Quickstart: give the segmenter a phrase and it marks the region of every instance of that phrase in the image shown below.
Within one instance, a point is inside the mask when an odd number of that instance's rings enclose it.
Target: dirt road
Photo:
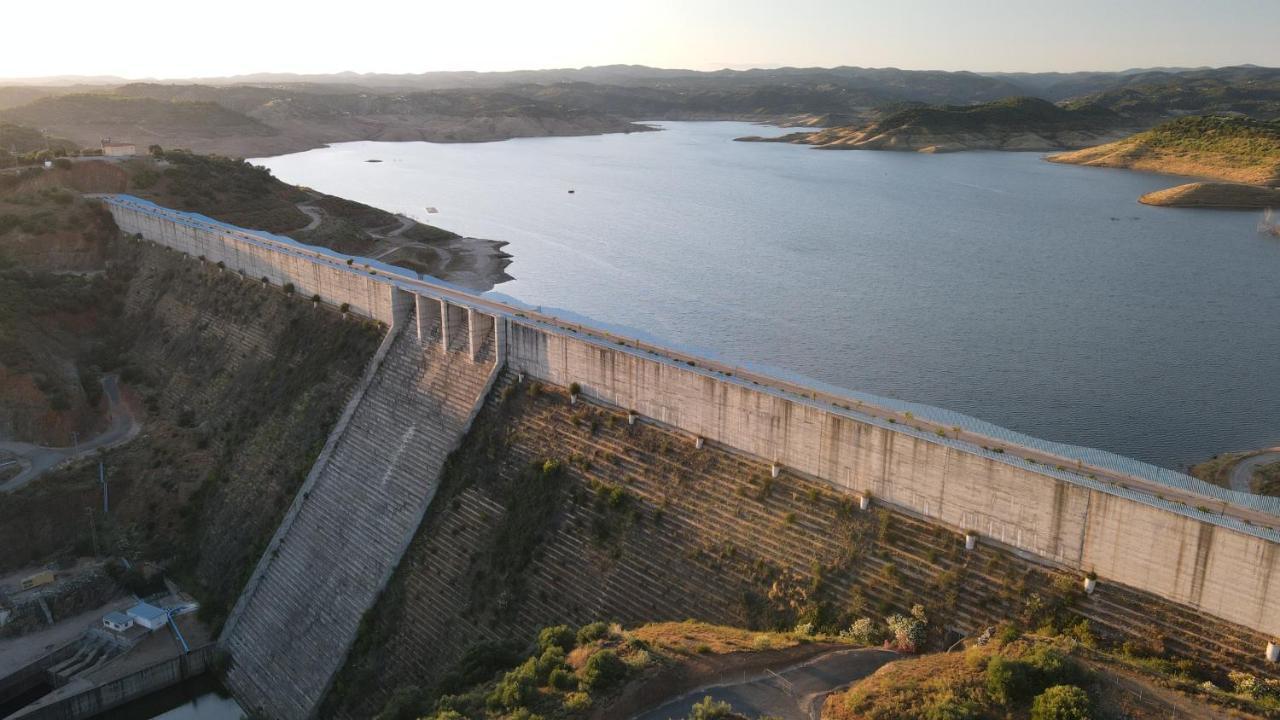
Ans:
[[[141,428],[128,405],[121,396],[116,375],[108,375],[103,378],[102,384],[109,403],[110,425],[102,434],[71,447],[48,447],[13,441],[0,440],[0,449],[16,457],[24,468],[16,476],[0,485],[0,492],[12,492],[24,486],[51,469],[67,461],[88,455],[99,449],[115,446],[133,439],[139,432]]]
[[[708,697],[729,703],[735,711],[749,717],[772,716],[789,720],[816,720],[827,695],[869,675],[885,664],[902,656],[883,649],[860,649],[837,650],[780,670],[738,679],[727,678],[725,683],[702,687],[636,716],[631,720],[665,720],[686,718],[690,715],[693,705]]]

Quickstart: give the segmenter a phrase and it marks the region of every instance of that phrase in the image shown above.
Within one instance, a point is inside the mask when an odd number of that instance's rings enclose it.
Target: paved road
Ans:
[[[1230,485],[1231,489],[1243,492],[1252,492],[1251,487],[1254,472],[1259,466],[1280,462],[1280,452],[1264,452],[1241,461],[1234,468],[1230,477]]]
[[[84,441],[73,447],[46,447],[21,442],[0,440],[0,450],[15,455],[24,468],[17,476],[0,485],[0,492],[11,492],[19,489],[49,470],[69,460],[87,455],[99,449],[115,446],[133,439],[141,429],[128,406],[121,397],[116,376],[108,375],[101,380],[109,404],[110,422],[108,429],[96,437]]]
[[[828,695],[872,673],[883,665],[901,657],[897,653],[876,649],[852,649],[835,651],[773,673],[768,672],[719,685],[700,688],[651,710],[635,716],[632,720],[666,720],[688,718],[694,704],[709,696],[715,700],[727,702],[739,713],[751,718],[767,715],[790,720],[818,720],[823,703]]]

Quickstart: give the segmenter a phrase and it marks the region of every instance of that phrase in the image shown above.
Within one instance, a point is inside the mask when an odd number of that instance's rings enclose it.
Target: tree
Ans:
[[[1072,685],[1057,685],[1048,688],[1034,699],[1030,716],[1032,720],[1091,720],[1091,704],[1088,696],[1083,689]]]
[[[586,687],[593,690],[607,688],[623,678],[626,674],[627,669],[625,664],[613,650],[605,649],[598,652],[589,657],[583,668],[582,675],[583,682]]]
[[[149,153],[154,157],[163,157],[164,153],[163,149],[160,145],[156,144],[151,144],[148,149]]]
[[[692,712],[689,717],[689,720],[718,720],[731,717],[733,710],[729,703],[721,701],[716,701],[710,696],[705,696],[703,700],[695,704],[692,708]]]

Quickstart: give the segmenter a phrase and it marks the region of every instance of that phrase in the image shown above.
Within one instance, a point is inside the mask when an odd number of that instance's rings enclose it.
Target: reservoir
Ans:
[[[98,716],[102,720],[245,720],[247,716],[231,696],[213,676],[206,674],[167,689],[159,691]]]
[[[784,133],[779,129],[730,122],[663,123],[661,132],[464,144],[358,142],[256,161],[284,180],[417,218],[464,235],[509,241],[511,279],[493,292],[636,330],[724,358],[761,363],[842,387],[949,408],[1035,436],[1113,451],[1177,470],[1219,452],[1280,444],[1280,240],[1257,233],[1258,213],[1145,207],[1136,197],[1182,180],[1152,174],[1049,164],[1037,153],[963,153],[947,155],[861,151],[822,151],[794,145],[732,142],[733,137]]]

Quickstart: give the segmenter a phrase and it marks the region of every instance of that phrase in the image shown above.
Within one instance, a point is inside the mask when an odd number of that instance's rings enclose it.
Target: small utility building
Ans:
[[[164,626],[167,621],[167,614],[164,610],[144,602],[142,602],[130,608],[127,612],[128,616],[132,618],[135,623],[150,630],[155,630]]]
[[[125,632],[134,626],[134,621],[129,615],[116,611],[111,611],[102,617],[103,626],[110,630],[117,632]]]
[[[132,143],[116,142],[108,139],[102,141],[101,145],[104,156],[125,157],[133,156],[137,154],[135,145]]]

